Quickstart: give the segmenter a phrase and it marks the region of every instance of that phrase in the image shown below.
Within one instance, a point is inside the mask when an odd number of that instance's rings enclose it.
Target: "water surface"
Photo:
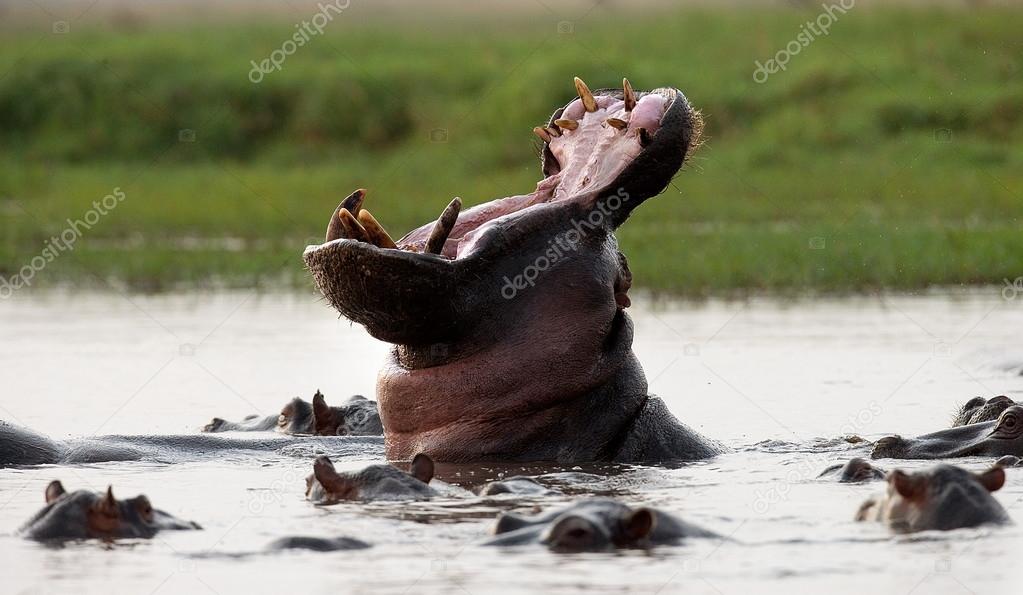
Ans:
[[[623,554],[556,555],[539,549],[504,550],[478,547],[498,509],[555,506],[570,495],[522,501],[447,498],[430,504],[315,507],[303,500],[304,480],[312,465],[306,456],[233,456],[172,465],[142,462],[0,470],[0,546],[4,559],[4,592],[167,593],[507,592],[561,591],[671,593],[958,593],[1004,591],[1015,582],[1016,553],[1023,549],[1023,531],[1016,526],[894,538],[879,526],[851,522],[856,507],[880,485],[847,486],[814,479],[820,470],[864,450],[837,438],[854,433],[870,439],[886,433],[918,434],[946,426],[956,405],[975,395],[1023,397],[1023,299],[1006,300],[994,289],[966,295],[836,299],[790,302],[761,299],[737,302],[664,303],[640,296],[633,301],[638,353],[654,393],[664,398],[679,418],[731,448],[730,454],[674,469],[615,466],[593,469],[606,476],[569,490],[617,494],[628,502],[654,504],[729,537]],[[177,434],[194,432],[211,418],[275,413],[287,399],[321,390],[331,399],[373,392],[376,370],[388,347],[341,319],[312,295],[229,293],[169,296],[60,293],[21,295],[0,304],[0,373],[4,379],[0,417],[60,437],[112,434]],[[57,477],[70,489],[114,487],[120,497],[145,492],[157,507],[203,524],[204,532],[162,534],[152,541],[115,544],[79,543],[57,549],[21,540],[12,534],[42,504],[44,485]],[[294,534],[356,536],[376,545],[360,552],[262,554],[260,548],[277,537]],[[443,466],[442,475],[452,484],[469,486],[499,473],[539,473],[553,469]],[[1023,521],[1023,470],[1013,470],[997,497],[1017,521]],[[975,459],[962,462],[980,470],[989,460]],[[339,467],[358,467],[366,462],[347,459]]]

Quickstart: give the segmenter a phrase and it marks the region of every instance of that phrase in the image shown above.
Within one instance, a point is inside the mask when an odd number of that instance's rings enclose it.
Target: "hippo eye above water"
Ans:
[[[1023,432],[1023,423],[1021,423],[1020,411],[1022,408],[1015,406],[1006,410],[1000,417],[996,426],[994,433],[1003,435],[1016,436]]]

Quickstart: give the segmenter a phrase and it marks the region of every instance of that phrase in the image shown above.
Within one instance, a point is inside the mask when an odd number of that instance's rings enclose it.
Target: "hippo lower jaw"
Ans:
[[[648,398],[644,372],[632,352],[633,324],[625,312],[632,277],[613,232],[641,202],[661,192],[681,166],[699,135],[699,117],[677,88],[637,94],[626,82],[623,89],[592,92],[577,78],[579,97],[554,113],[546,126],[535,129],[542,141],[543,178],[531,194],[501,198],[460,213],[460,200],[453,200],[437,222],[424,225],[394,243],[362,205],[365,191],[357,191],[341,203],[330,220],[325,244],[307,247],[304,257],[318,288],[334,308],[378,338],[396,345],[378,376],[377,393],[389,459],[403,460],[420,451],[444,461],[495,460],[552,461],[693,459],[707,456],[716,450],[673,418],[659,400]]]

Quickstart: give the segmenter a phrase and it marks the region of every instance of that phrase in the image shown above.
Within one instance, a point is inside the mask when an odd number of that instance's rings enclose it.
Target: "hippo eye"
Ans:
[[[999,433],[1014,435],[1019,434],[1023,429],[1023,425],[1020,420],[1015,406],[1003,413],[998,422],[995,431]]]

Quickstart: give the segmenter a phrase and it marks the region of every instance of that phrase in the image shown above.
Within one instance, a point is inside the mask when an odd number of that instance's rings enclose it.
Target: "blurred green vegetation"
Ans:
[[[559,34],[555,24],[437,22],[421,29],[379,21],[334,23],[254,85],[248,71],[291,36],[294,24],[172,25],[136,28],[76,28],[67,34],[0,32],[0,274],[13,275],[67,225],[118,186],[128,198],[34,280],[34,284],[111,283],[156,290],[178,286],[307,284],[300,257],[304,245],[318,240],[337,201],[357,186],[370,189],[367,206],[395,237],[435,217],[453,195],[474,203],[531,190],[540,174],[531,128],[574,95],[570,77],[580,75],[594,88],[619,84],[623,74],[638,88],[677,85],[705,115],[707,142],[664,195],[647,203],[619,232],[639,287],[695,295],[751,290],[841,291],[1000,282],[1023,274],[1023,11],[994,9],[967,11],[902,8],[852,10],[763,84],[753,82],[754,60],[766,61],[795,37],[813,9],[693,10],[613,21],[586,20]]]

